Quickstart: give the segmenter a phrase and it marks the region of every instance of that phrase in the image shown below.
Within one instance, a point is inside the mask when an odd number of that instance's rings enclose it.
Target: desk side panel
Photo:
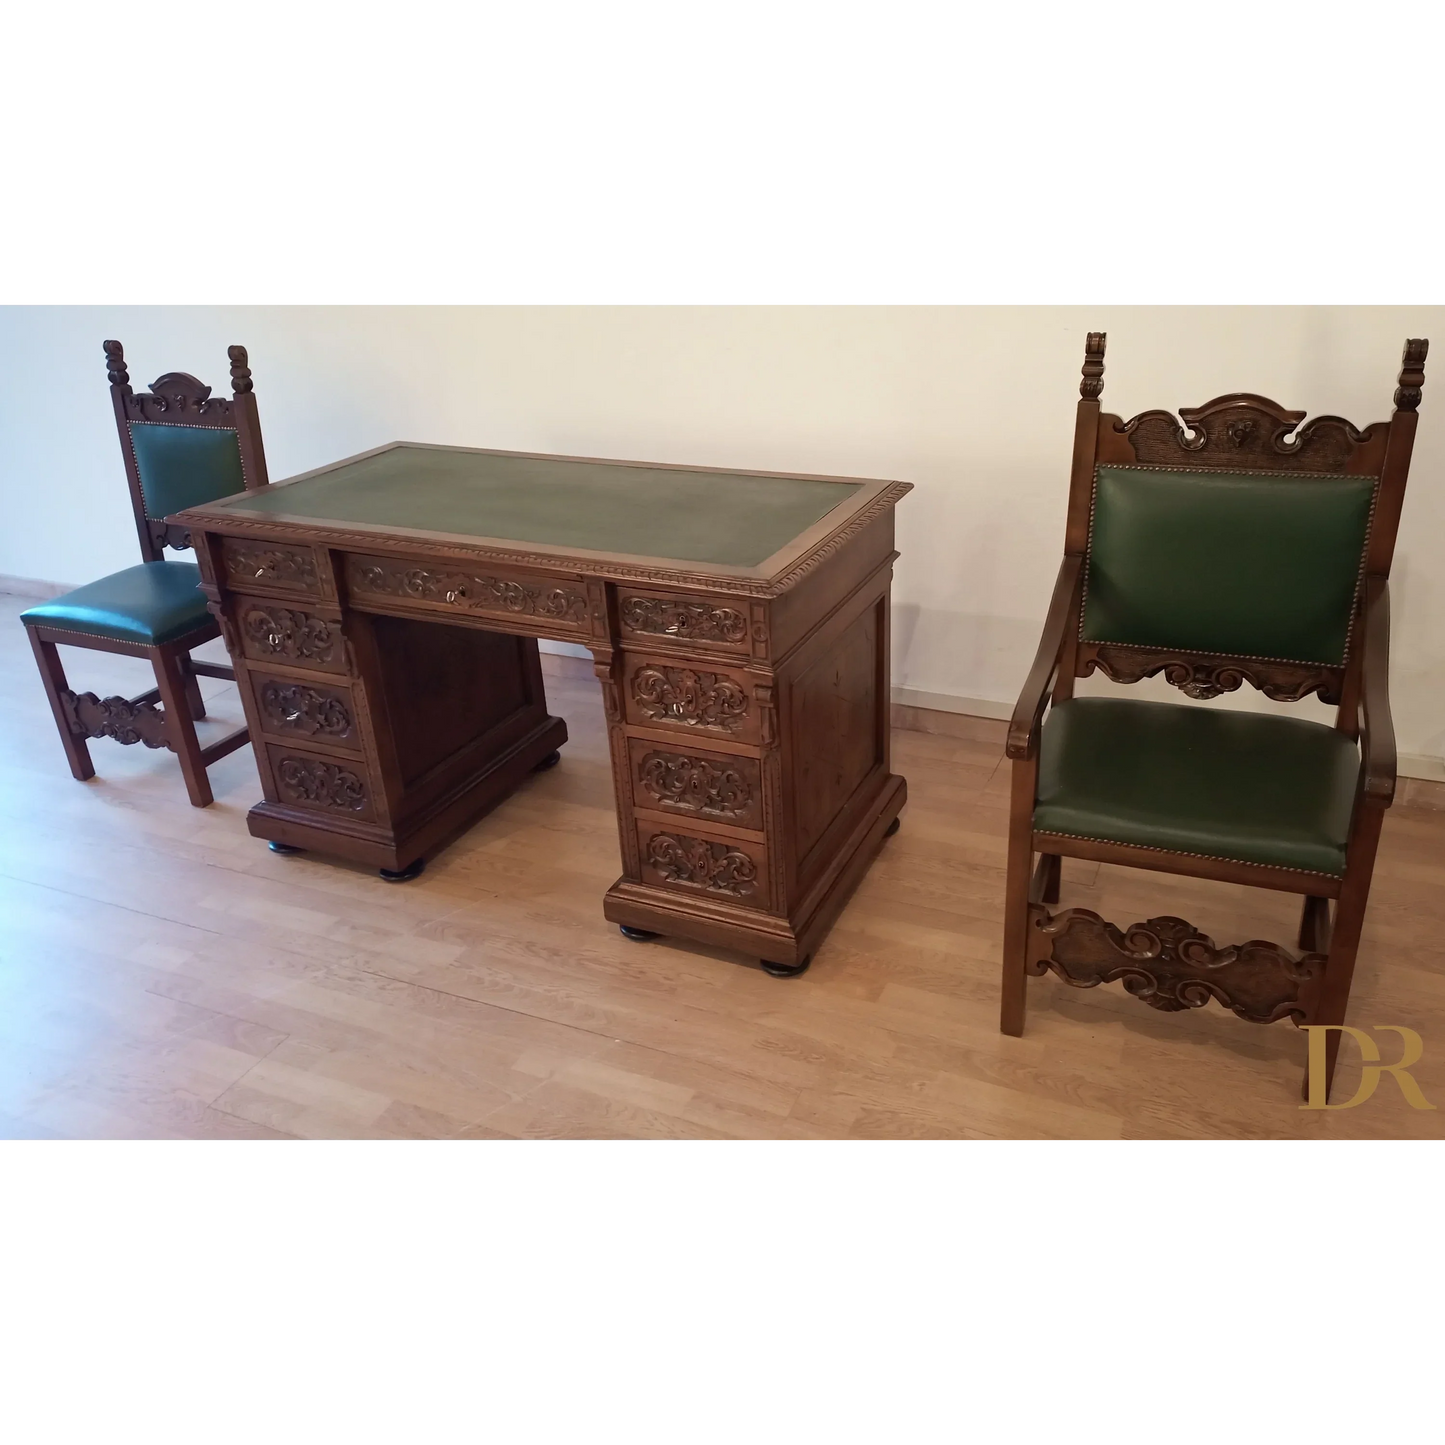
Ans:
[[[890,506],[831,552],[825,550],[793,585],[771,600],[768,608],[766,656],[775,664],[780,664],[811,632],[823,624],[865,580],[896,555],[894,548],[894,512]]]

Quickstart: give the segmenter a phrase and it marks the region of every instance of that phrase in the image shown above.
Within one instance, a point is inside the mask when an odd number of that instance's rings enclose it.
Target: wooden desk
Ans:
[[[190,509],[168,520],[191,531],[206,593],[234,660],[265,797],[247,819],[255,836],[404,873],[503,800],[566,741],[565,722],[547,714],[536,637],[587,646],[602,684],[617,800],[623,874],[604,898],[604,916],[620,925],[747,951],[781,972],[804,964],[890,830],[907,796],[904,780],[890,772],[888,636],[894,507],[908,483],[688,468],[396,443],[257,492]]]

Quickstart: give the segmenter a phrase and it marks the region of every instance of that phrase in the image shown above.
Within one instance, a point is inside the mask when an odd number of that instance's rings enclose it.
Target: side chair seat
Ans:
[[[1123,699],[1077,698],[1058,703],[1044,720],[1033,830],[1342,877],[1360,767],[1358,745],[1342,733],[1322,724],[1286,717]]]
[[[117,641],[153,646],[173,641],[203,626],[208,620],[207,599],[199,589],[200,575],[197,564],[177,561],[155,561],[133,566],[30,608],[21,615],[27,625],[42,625]]]

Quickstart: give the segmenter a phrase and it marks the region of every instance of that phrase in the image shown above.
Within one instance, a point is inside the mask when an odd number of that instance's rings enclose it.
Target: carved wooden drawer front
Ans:
[[[241,648],[247,659],[303,669],[342,673],[349,669],[340,623],[307,608],[272,599],[236,598],[234,615]]]
[[[695,896],[702,895],[722,902],[767,909],[770,901],[764,845],[750,841],[701,837],[687,832],[681,820],[676,831],[641,819],[637,822],[642,881]]]
[[[401,601],[420,608],[454,614],[535,619],[546,624],[547,633],[589,635],[589,604],[582,580],[494,569],[484,564],[446,567],[423,565],[404,559],[350,554],[346,559],[345,572],[350,599],[359,604]]]
[[[740,742],[757,743],[760,736],[759,709],[753,692],[754,682],[744,673],[706,665],[686,665],[673,659],[629,656],[625,663],[624,698],[627,721],[638,726],[675,730],[696,735],[724,737]]]
[[[674,642],[689,649],[718,650],[745,656],[752,652],[753,625],[747,600],[672,595],[619,587],[618,616],[623,638],[644,644]],[[760,619],[756,624],[759,644],[767,641],[764,625]]]
[[[681,743],[675,747],[633,738],[629,744],[634,807],[754,830],[762,830],[761,768],[758,759],[703,751]]]
[[[374,818],[373,788],[365,763],[359,758],[328,758],[292,750],[278,744],[268,743],[266,747],[279,803],[314,811],[332,817],[369,821]]]
[[[266,734],[359,751],[362,745],[350,688],[345,684],[273,676],[261,671],[252,671],[251,681],[258,713]]]
[[[269,590],[321,597],[325,590],[314,551],[309,547],[223,537],[221,547],[226,582],[234,588]]]

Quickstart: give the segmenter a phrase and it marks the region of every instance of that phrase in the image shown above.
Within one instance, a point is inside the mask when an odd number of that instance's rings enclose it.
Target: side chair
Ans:
[[[168,373],[155,380],[149,393],[133,391],[120,342],[104,342],[112,398],[143,562],[28,609],[22,614],[73,776],[82,781],[95,776],[86,739],[102,737],[176,752],[192,805],[203,808],[214,800],[206,769],[249,740],[245,726],[202,748],[194,724],[206,716],[197,675],[234,680],[232,667],[191,659],[190,651],[220,635],[219,623],[209,614],[196,563],[165,559],[165,548],[190,549],[190,533],[164,520],[187,507],[269,484],[247,351],[239,345],[228,348],[233,397],[211,397],[211,388],[187,373]],[[132,698],[72,692],[57,651],[57,643],[144,658],[152,663],[157,686]]]

